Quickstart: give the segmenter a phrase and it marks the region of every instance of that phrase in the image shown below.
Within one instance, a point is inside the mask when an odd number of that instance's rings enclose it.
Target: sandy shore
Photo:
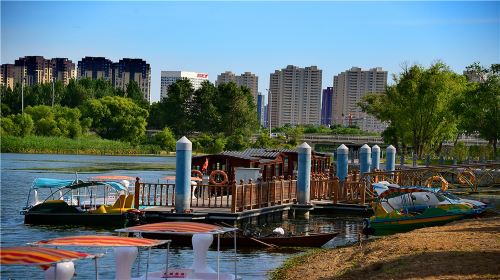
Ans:
[[[444,226],[425,228],[368,241],[348,247],[333,249],[316,250],[288,260],[281,268],[273,272],[272,279],[391,279],[500,279],[500,217],[472,219],[458,221]]]

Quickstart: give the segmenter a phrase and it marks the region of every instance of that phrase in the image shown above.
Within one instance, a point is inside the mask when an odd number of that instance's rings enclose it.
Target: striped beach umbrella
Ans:
[[[115,230],[121,232],[130,232],[159,233],[182,234],[193,234],[202,233],[217,234],[229,231],[233,231],[237,229],[227,228],[219,226],[208,224],[192,222],[163,222],[159,223],[149,224],[131,227],[123,229]]]
[[[0,265],[48,265],[61,262],[66,262],[80,259],[91,258],[95,258],[95,255],[84,253],[50,248],[46,248],[23,246],[25,247],[4,247],[0,248]]]
[[[145,247],[150,247],[160,245],[169,242],[168,240],[157,240],[142,238],[125,237],[115,236],[108,236],[90,235],[85,236],[74,236],[54,238],[54,239],[43,240],[33,243],[33,245],[43,245],[66,246],[76,246],[99,247],[120,247],[124,246]]]

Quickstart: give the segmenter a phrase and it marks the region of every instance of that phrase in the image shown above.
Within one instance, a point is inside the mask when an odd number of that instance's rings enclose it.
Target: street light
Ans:
[[[54,85],[55,77],[52,77],[52,108],[54,105]]]

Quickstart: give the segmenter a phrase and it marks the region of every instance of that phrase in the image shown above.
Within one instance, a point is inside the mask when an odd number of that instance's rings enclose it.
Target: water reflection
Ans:
[[[175,158],[156,157],[52,155],[1,154],[1,184],[0,188],[1,212],[1,246],[18,246],[39,240],[64,236],[94,234],[109,235],[114,234],[112,230],[81,227],[57,226],[36,226],[24,225],[23,216],[18,213],[26,203],[27,195],[33,180],[38,177],[43,177],[65,179],[73,179],[75,175],[71,173],[60,173],[40,170],[40,166],[49,168],[72,165],[113,162],[122,162],[133,161],[143,163],[158,163],[175,164]],[[250,228],[255,228],[263,232],[270,232],[276,227],[281,226],[286,230],[294,233],[315,232],[339,232],[338,236],[327,243],[324,247],[333,247],[357,240],[362,224],[361,217],[314,215],[309,220],[297,219],[287,219],[283,220],[281,215],[264,219],[260,222],[241,224]],[[245,279],[266,279],[269,271],[279,266],[289,257],[302,252],[307,249],[267,250],[263,249],[253,250],[244,249],[238,251],[238,274]],[[0,279],[40,279],[44,274],[39,267],[24,267],[2,266],[0,275]],[[114,279],[114,258],[112,249],[88,248],[70,248],[92,253],[107,253],[98,261],[100,279]],[[171,173],[171,171],[114,170],[109,172],[79,174],[84,178],[99,175],[128,175],[139,176],[146,181],[152,182]],[[170,265],[177,268],[189,266],[192,262],[191,248],[173,248],[170,257]],[[94,279],[94,262],[89,260],[75,261],[76,271],[76,279]],[[153,249],[150,261],[150,271],[162,269],[165,265],[165,249]],[[221,254],[221,270],[230,272],[234,271],[233,254],[232,250],[223,250]],[[210,266],[216,268],[216,252],[212,250],[208,253]],[[141,273],[145,271],[147,251],[142,251],[140,261]],[[138,275],[138,265],[133,267],[133,276]]]

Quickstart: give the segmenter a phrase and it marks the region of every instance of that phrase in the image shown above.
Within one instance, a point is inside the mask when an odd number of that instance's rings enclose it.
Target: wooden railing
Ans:
[[[255,209],[277,205],[280,205],[289,203],[293,203],[297,201],[297,181],[289,177],[287,181],[282,177],[278,178],[273,178],[273,180],[264,182],[260,181],[255,182],[251,180],[247,184],[242,181],[238,184],[233,184],[231,211],[232,213],[241,212],[247,210]]]
[[[338,177],[318,176],[313,175],[311,179],[310,198],[312,200],[327,200],[332,202],[335,204],[340,202],[343,203],[364,204],[374,198],[373,192],[369,186],[368,188],[366,181],[364,180],[359,181],[359,177],[357,173],[349,174],[344,182],[339,181]]]
[[[140,206],[154,206],[175,207],[175,184],[149,183],[140,182],[140,178],[136,178],[135,189],[135,204],[137,209]],[[195,207],[202,208],[230,208],[232,185],[226,185],[219,186],[212,185],[191,185],[191,208]]]

